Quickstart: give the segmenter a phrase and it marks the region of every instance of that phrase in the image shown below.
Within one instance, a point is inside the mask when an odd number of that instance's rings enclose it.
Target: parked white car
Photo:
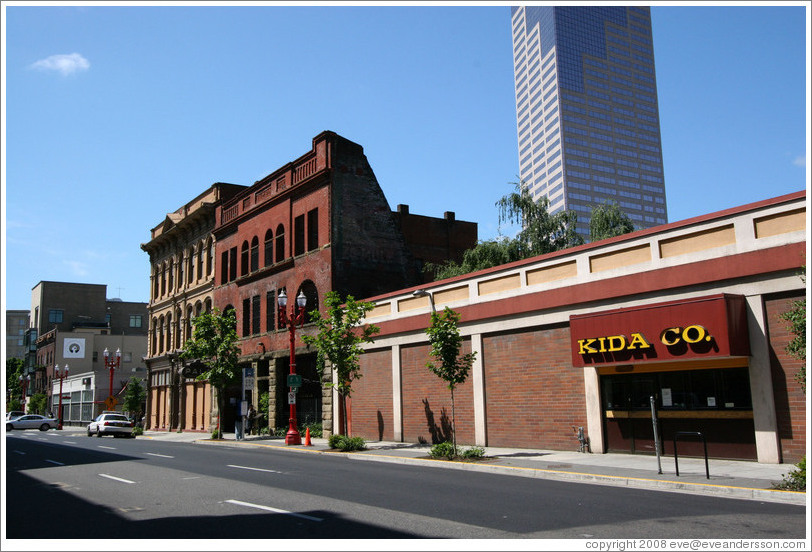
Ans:
[[[93,421],[87,426],[87,435],[90,436],[102,437],[104,435],[112,435],[115,437],[123,436],[128,437],[134,437],[133,432],[134,423],[122,414],[116,413],[102,413]]]
[[[40,415],[32,414],[29,414],[9,419],[6,423],[6,430],[9,431],[13,430],[38,429],[42,431],[46,431],[50,429],[54,429],[58,427],[58,421],[54,418],[50,418]]]
[[[6,414],[6,421],[25,415],[25,412],[21,411],[11,411]]]

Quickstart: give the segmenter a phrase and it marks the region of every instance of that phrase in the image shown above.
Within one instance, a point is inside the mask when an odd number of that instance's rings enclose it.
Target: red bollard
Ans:
[[[305,446],[313,446],[311,440],[309,426],[306,430],[305,439]]]

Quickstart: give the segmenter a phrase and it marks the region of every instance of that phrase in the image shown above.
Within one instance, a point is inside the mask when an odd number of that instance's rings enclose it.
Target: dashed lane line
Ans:
[[[270,473],[278,473],[276,474],[282,473],[282,472],[274,470],[259,468],[245,466],[233,465],[227,465],[227,467],[229,467],[248,470],[265,472]]]
[[[254,504],[230,499],[223,502],[248,507],[281,514],[289,515],[312,521],[320,522],[324,519],[293,512],[262,505]]]
[[[175,458],[174,456],[166,455],[155,453],[144,453],[151,456],[166,458],[170,458],[171,459]]]
[[[97,474],[101,477],[117,481],[128,484],[134,484],[137,482],[129,480],[113,476],[106,474]]]

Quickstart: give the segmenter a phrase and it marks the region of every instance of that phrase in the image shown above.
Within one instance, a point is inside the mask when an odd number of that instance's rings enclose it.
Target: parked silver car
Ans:
[[[87,435],[90,436],[102,437],[104,435],[112,435],[115,437],[123,436],[128,437],[134,437],[133,432],[134,423],[125,416],[117,413],[102,413],[93,421],[87,426]]]
[[[42,431],[46,431],[50,429],[54,429],[58,427],[58,422],[55,418],[51,418],[40,415],[32,414],[29,414],[9,419],[6,423],[6,430],[9,431],[13,430],[38,429]]]

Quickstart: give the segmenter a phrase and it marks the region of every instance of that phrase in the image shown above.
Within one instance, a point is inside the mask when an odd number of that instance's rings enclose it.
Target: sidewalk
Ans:
[[[327,439],[311,438],[312,446],[298,445],[286,445],[282,437],[252,436],[237,442],[234,433],[225,433],[223,440],[211,440],[207,433],[146,431],[139,439],[186,442],[202,445],[242,447],[272,447],[290,452],[341,455],[349,459],[423,465],[440,468],[499,473],[518,476],[666,491],[802,505],[806,505],[806,493],[772,490],[773,484],[780,482],[794,466],[790,464],[761,464],[757,462],[709,459],[708,468],[710,479],[706,478],[704,458],[679,458],[677,477],[674,457],[661,457],[660,465],[663,473],[658,473],[657,456],[609,453],[603,454],[524,449],[485,447],[485,459],[465,463],[430,459],[430,446],[396,442],[379,441],[367,442],[367,450],[347,453],[332,451],[327,444]]]

